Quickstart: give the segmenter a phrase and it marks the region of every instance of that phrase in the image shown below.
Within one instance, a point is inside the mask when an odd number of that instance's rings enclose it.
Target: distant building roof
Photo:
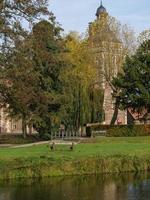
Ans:
[[[134,120],[136,120],[144,118],[144,116],[148,113],[147,110],[148,109],[142,108],[144,109],[140,112],[135,111],[131,108],[128,108],[128,112],[130,113]]]

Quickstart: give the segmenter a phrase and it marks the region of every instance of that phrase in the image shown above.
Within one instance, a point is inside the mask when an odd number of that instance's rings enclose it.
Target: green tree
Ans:
[[[148,40],[150,40],[150,29],[148,29],[143,31],[139,34],[138,39],[138,41],[139,45]]]
[[[117,98],[119,98],[119,104],[122,109],[131,108],[135,111],[139,112],[144,109],[146,109],[149,114],[150,110],[150,40],[148,40],[143,42],[137,50],[135,54],[135,55],[126,58],[126,61],[123,68],[123,73],[119,74],[117,78],[114,78],[113,83],[118,92],[117,94]]]
[[[65,51],[65,47],[64,42],[61,37],[60,33],[62,29],[53,21],[53,23],[49,23],[48,21],[42,21],[34,26],[33,31],[33,60],[35,64],[35,70],[39,72],[39,82],[37,87],[37,91],[40,98],[39,101],[36,101],[37,107],[36,109],[38,118],[40,122],[36,119],[34,124],[36,129],[42,134],[47,133],[51,133],[52,119],[56,112],[57,113],[60,108],[62,104],[61,100],[62,98],[62,84],[60,80],[60,73],[64,68],[66,64],[64,57]]]
[[[7,55],[15,46],[20,44],[21,41],[22,43],[23,38],[27,36],[27,30],[31,29],[34,23],[38,21],[44,16],[49,17],[53,17],[52,13],[49,12],[47,8],[48,8],[48,1],[46,0],[40,0],[36,1],[32,0],[1,0],[0,5],[0,39],[1,37],[0,44],[0,50]],[[22,25],[25,24],[24,26]]]
[[[65,103],[62,109],[62,113],[64,122],[68,125],[68,124],[72,126],[77,129],[87,123],[91,122],[100,121],[101,106],[100,104],[102,97],[102,93],[100,87],[96,87],[97,83],[97,73],[96,69],[93,65],[93,57],[91,52],[89,48],[87,39],[80,37],[78,33],[72,32],[65,37],[66,45],[67,50],[68,48],[68,53],[66,54],[66,58],[70,64],[62,73],[61,77],[63,81],[64,85],[64,90],[63,88]]]
[[[51,120],[52,112],[56,112],[59,108],[61,104],[59,99],[61,88],[61,84],[59,80],[59,74],[61,69],[64,65],[63,56],[63,43],[60,34],[61,29],[57,25],[54,21],[45,21],[45,20],[36,24],[33,28],[32,32],[22,43],[11,55],[9,62],[10,63],[8,67],[2,68],[1,72],[1,79],[0,92],[3,97],[3,103],[7,106],[7,110],[9,110],[10,115],[22,119],[23,123],[23,129],[24,137],[26,134],[26,125],[34,124],[34,126],[42,136],[45,132],[50,134],[51,130]]]
[[[26,1],[24,0],[2,0],[0,3],[0,66],[1,86],[0,91],[1,97],[1,101],[0,103],[8,109],[10,106],[10,115],[18,115],[19,111],[17,108],[16,98],[13,94],[15,90],[13,91],[11,86],[13,85],[12,80],[12,76],[17,77],[16,81],[21,79],[19,79],[25,70],[26,69],[22,67],[30,68],[26,66],[31,66],[30,60],[31,59],[27,60],[27,51],[22,49],[25,47],[24,40],[27,39],[29,30],[31,29],[34,23],[38,21],[44,16],[52,19],[53,17],[52,13],[49,12],[47,8],[48,6],[48,0],[41,0],[37,1],[31,0]],[[9,106],[6,104],[11,101],[13,103]],[[24,85],[18,84],[20,88]],[[23,128],[25,133],[27,128]],[[13,113],[14,109],[11,108],[15,108],[15,112]],[[10,73],[12,69],[12,75]],[[16,84],[16,90],[18,88]],[[20,92],[16,91],[16,94]],[[8,78],[10,74],[10,79]],[[23,99],[25,103],[25,98]],[[23,53],[25,56],[24,58]],[[20,98],[21,100],[21,95]]]

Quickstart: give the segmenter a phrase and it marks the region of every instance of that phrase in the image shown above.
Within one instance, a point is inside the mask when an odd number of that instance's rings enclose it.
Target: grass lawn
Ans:
[[[127,163],[132,158],[136,157],[142,161],[144,159],[149,159],[148,163],[150,164],[150,137],[142,137],[116,138],[112,138],[98,137],[100,138],[90,139],[86,140],[79,144],[75,146],[73,151],[70,150],[68,145],[56,145],[55,150],[51,151],[46,144],[37,146],[17,148],[16,149],[8,148],[0,148],[0,171],[6,169],[10,170],[22,168],[26,166],[41,166],[46,165],[53,166],[57,165],[57,169],[60,164],[62,169],[62,163],[66,164],[69,162],[79,162],[83,160],[94,159],[99,158],[104,159],[113,158],[117,159],[128,158]],[[146,166],[149,167],[146,162],[141,169]],[[121,169],[121,164],[117,164]],[[137,164],[140,165],[140,160],[139,160]],[[62,170],[65,171],[65,169]]]
[[[136,137],[114,138],[98,137],[100,138],[86,140],[79,144],[75,146],[73,151],[71,151],[67,145],[56,145],[55,150],[51,151],[46,144],[37,146],[27,147],[18,148],[14,149],[10,148],[1,148],[0,151],[0,160],[5,160],[19,158],[39,158],[44,156],[55,159],[55,160],[60,159],[75,159],[84,157],[98,156],[96,155],[105,156],[121,155],[142,156],[150,156],[150,137]]]

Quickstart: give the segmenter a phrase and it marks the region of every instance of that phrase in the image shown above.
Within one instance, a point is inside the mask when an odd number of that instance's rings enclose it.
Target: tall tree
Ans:
[[[113,83],[113,85],[119,90],[118,95],[120,107],[124,109],[128,108],[132,108],[134,112],[135,111],[140,112],[141,110],[146,109],[149,114],[150,110],[150,40],[147,40],[142,43],[135,54],[135,55],[126,58],[126,61],[123,68],[123,73],[119,74],[117,78],[114,78]]]
[[[102,98],[102,94],[100,88],[96,87],[96,83],[97,79],[96,75],[96,70],[93,65],[93,57],[91,52],[88,46],[87,38],[81,38],[78,33],[72,32],[65,38],[66,42],[66,47],[68,51],[66,58],[70,64],[70,65],[66,70],[62,72],[62,77],[64,84],[64,89],[65,103],[63,109],[63,116],[65,123],[71,125],[77,129],[87,123],[91,122],[100,121],[100,116],[101,108],[100,103]]]
[[[59,74],[61,69],[64,65],[62,54],[64,50],[63,45],[64,47],[60,34],[61,30],[54,21],[46,21],[44,20],[34,25],[32,33],[26,38],[18,48],[15,48],[15,50],[11,55],[10,59],[10,63],[8,67],[2,68],[1,79],[0,91],[3,97],[3,102],[7,105],[7,109],[9,109],[10,116],[15,116],[23,119],[23,128],[24,136],[26,133],[26,125],[34,124],[34,127],[42,134],[51,132],[51,116],[53,111],[57,111],[61,105],[59,98],[61,85],[59,79]]]
[[[108,22],[110,29],[114,34],[120,42],[122,42],[124,50],[124,54],[127,55],[129,55],[135,53],[135,52],[137,48],[137,40],[134,30],[131,26],[127,24],[123,24],[114,17],[110,16],[109,15]]]
[[[34,26],[33,31],[33,60],[35,63],[35,70],[39,71],[40,78],[39,76],[39,81],[37,89],[38,94],[40,98],[39,101],[36,101],[37,107],[38,117],[40,117],[40,124],[36,119],[34,124],[37,130],[42,134],[47,133],[51,133],[51,126],[53,114],[57,112],[60,108],[62,103],[61,101],[62,95],[62,84],[60,80],[60,73],[64,68],[66,64],[65,59],[64,61],[65,47],[64,42],[61,37],[60,33],[62,30],[55,22],[51,23],[47,21],[42,21]]]
[[[18,85],[20,88],[19,92],[16,84],[16,94],[21,91],[21,87],[25,87],[24,83],[25,75],[25,70],[28,68],[27,72],[29,73],[29,66],[31,66],[31,60],[27,60],[28,56],[26,45],[24,44],[24,40],[27,40],[29,30],[31,29],[34,23],[40,21],[43,16],[44,16],[53,20],[53,14],[48,11],[48,0],[37,0],[39,1],[29,0],[26,1],[22,0],[2,0],[0,3],[0,60],[0,64],[1,86],[0,90],[1,98],[1,104],[6,105],[7,109],[8,107],[7,103],[12,102],[14,103],[9,106],[11,109],[10,113],[14,115],[18,114],[20,110],[17,110],[17,105],[16,101],[18,100],[13,94],[12,87],[13,83],[12,82],[12,74],[14,77],[14,79],[22,81],[22,84]],[[15,112],[13,113],[13,109],[11,108],[15,108]],[[27,84],[26,86],[26,92],[28,89]],[[25,95],[19,97],[21,102],[21,98]],[[22,102],[26,103],[24,98]],[[24,78],[22,75],[24,71]],[[8,79],[10,74],[10,80]],[[19,79],[19,75],[20,77],[22,79]],[[9,95],[6,95],[6,91],[7,93]],[[27,74],[26,77],[27,78]]]

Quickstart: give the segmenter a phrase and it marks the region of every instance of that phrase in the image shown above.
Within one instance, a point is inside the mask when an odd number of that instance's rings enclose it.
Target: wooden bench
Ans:
[[[75,142],[74,144],[74,142],[68,143],[61,143],[51,142],[53,143],[49,143],[49,148],[52,150],[50,151],[54,151],[57,144],[58,145],[62,145],[60,144],[65,145],[69,146],[69,148],[72,152],[74,149]]]

